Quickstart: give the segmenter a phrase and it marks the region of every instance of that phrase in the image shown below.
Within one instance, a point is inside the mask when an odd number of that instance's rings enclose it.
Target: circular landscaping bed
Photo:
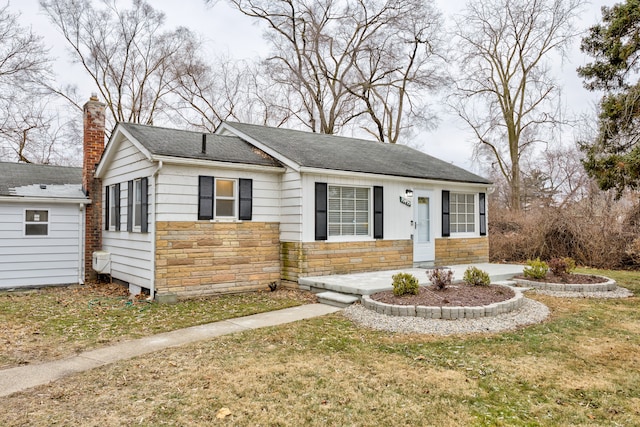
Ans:
[[[462,284],[450,285],[444,289],[438,289],[433,285],[420,287],[417,295],[394,296],[392,291],[386,291],[362,297],[362,302],[365,307],[382,314],[401,316],[411,316],[440,319],[476,318],[495,316],[499,314],[506,313],[521,307],[523,300],[522,293],[509,287],[500,285],[478,286],[473,286]]]
[[[476,306],[487,305],[504,301],[514,297],[515,293],[512,289],[505,286],[498,285],[480,286],[473,286],[462,284],[448,285],[445,289],[437,289],[435,285],[420,286],[418,295],[407,294],[402,296],[395,296],[392,290],[375,293],[371,297],[373,300],[388,304],[401,305],[444,306]]]
[[[615,280],[602,276],[572,273],[572,274],[558,276],[558,275],[549,274],[543,279],[535,279],[522,276],[517,276],[513,279],[519,286],[523,286],[531,288],[551,291],[572,292],[607,292],[616,290],[617,286]]]

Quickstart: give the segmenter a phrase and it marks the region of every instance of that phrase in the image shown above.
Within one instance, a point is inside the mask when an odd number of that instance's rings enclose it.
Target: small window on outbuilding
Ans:
[[[49,226],[48,210],[25,210],[25,236],[48,236],[48,224]]]

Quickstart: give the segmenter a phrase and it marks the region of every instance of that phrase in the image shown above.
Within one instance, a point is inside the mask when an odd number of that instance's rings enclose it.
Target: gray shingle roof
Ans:
[[[33,164],[0,162],[0,196],[21,196],[44,197],[81,198],[85,197],[82,191],[82,168]],[[40,188],[44,184],[47,188]]]
[[[293,130],[232,122],[226,122],[226,125],[264,144],[276,152],[292,160],[301,166],[306,167],[369,173],[416,178],[471,183],[491,184],[490,181],[466,170],[404,145],[380,143],[380,142]]]
[[[180,130],[129,123],[118,124],[125,129],[153,155],[157,155],[196,159],[211,160],[226,162],[270,166],[282,166],[276,160],[236,136],[226,136],[211,134],[206,134],[206,153],[202,154],[202,137],[203,133],[199,132]]]

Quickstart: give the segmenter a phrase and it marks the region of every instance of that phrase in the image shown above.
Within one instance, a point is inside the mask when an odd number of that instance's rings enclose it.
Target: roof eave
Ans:
[[[183,165],[190,166],[196,166],[213,167],[225,169],[235,169],[256,170],[268,172],[277,172],[281,173],[285,171],[285,168],[280,166],[274,166],[262,165],[238,162],[227,162],[214,160],[187,158],[164,155],[153,155],[150,160],[155,162],[157,161],[161,161],[165,164]]]
[[[422,182],[426,181],[434,183],[451,183],[483,187],[489,187],[494,184],[491,182],[484,182],[433,178],[425,178],[406,176],[395,175],[375,173],[351,171],[338,170],[310,167],[301,167],[299,171],[302,173],[317,174],[340,176],[355,176],[367,178],[374,178],[385,177],[385,179],[396,181],[401,181]]]
[[[97,178],[102,178],[102,174],[105,172],[106,164],[110,162],[111,158],[115,153],[116,139],[119,135],[123,136],[137,148],[148,160],[152,161],[152,154],[128,131],[125,128],[121,123],[118,123],[107,143],[105,149],[96,169],[95,176]]]
[[[90,204],[92,203],[91,199],[75,198],[40,197],[26,196],[15,196],[0,196],[0,202],[25,203],[46,203],[69,204]]]

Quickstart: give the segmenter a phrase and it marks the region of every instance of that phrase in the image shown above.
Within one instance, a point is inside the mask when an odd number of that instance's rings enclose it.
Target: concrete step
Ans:
[[[324,291],[316,294],[319,303],[320,303],[343,308],[348,306],[360,300],[359,296],[345,294],[329,291]]]

